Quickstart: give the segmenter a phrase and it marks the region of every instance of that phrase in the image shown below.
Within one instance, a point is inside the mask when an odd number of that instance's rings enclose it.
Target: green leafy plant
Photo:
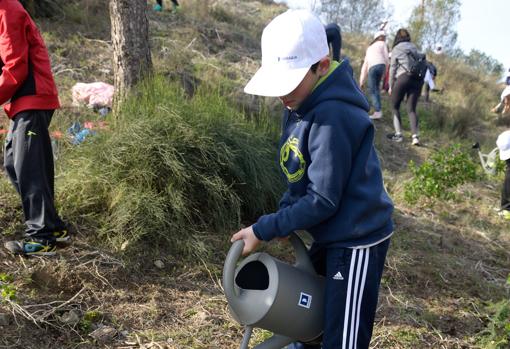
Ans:
[[[0,297],[2,301],[15,300],[16,298],[16,288],[10,283],[12,283],[14,279],[11,275],[3,273],[0,273]]]
[[[493,303],[488,306],[487,309],[490,314],[488,318],[489,322],[485,330],[481,334],[482,338],[479,343],[486,349],[501,349],[508,348],[510,344],[510,300],[504,300],[497,303]]]
[[[103,314],[98,311],[87,311],[83,316],[78,325],[78,328],[82,331],[87,333],[91,331],[93,323],[98,322],[103,318]]]
[[[420,197],[446,199],[452,199],[454,196],[450,189],[454,188],[464,183],[478,179],[477,166],[467,153],[462,151],[459,145],[455,145],[439,151],[434,154],[425,162],[418,167],[412,160],[408,165],[414,177],[404,185],[404,199],[410,203],[416,203]]]

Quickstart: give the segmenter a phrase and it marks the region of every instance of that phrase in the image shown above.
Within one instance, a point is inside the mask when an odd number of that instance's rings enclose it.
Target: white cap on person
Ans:
[[[318,18],[307,10],[289,10],[274,18],[264,29],[261,40],[262,62],[261,66],[245,87],[244,91],[249,94],[276,97],[285,96],[294,90],[301,82],[312,65],[316,63],[329,54],[329,48],[324,27]]]
[[[510,130],[509,130],[502,132],[498,137],[496,143],[499,150],[499,155],[501,160],[504,161],[510,159]]]

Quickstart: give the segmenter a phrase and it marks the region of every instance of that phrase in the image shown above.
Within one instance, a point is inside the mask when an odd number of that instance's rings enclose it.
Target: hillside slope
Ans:
[[[463,79],[471,79],[473,85],[488,86],[488,79],[475,72],[460,76],[455,62],[445,59],[438,64],[443,74],[438,81],[449,88],[444,95],[432,97],[433,103],[420,105],[419,113],[422,117],[424,147],[411,147],[409,143],[394,144],[387,141],[386,134],[392,130],[387,97],[384,101],[385,118],[376,123],[376,146],[382,162],[387,189],[395,202],[395,230],[383,278],[372,348],[509,348],[509,300],[510,293],[510,223],[500,219],[493,209],[498,203],[501,177],[482,177],[453,188],[454,198],[449,200],[420,199],[411,205],[405,198],[405,186],[413,177],[408,162],[423,163],[439,150],[458,142],[465,152],[471,152],[469,144],[476,139],[491,150],[494,135],[504,127],[480,111],[489,108],[490,91],[477,99],[465,94],[468,89]],[[209,232],[207,257],[194,259],[170,254],[162,247],[147,242],[137,254],[126,254],[105,244],[108,237],[82,224],[85,218],[68,216],[76,231],[74,242],[54,259],[11,257],[0,249],[0,314],[8,314],[9,324],[0,325],[0,347],[27,348],[238,348],[243,331],[229,315],[221,286],[222,262],[229,247],[228,232]],[[269,1],[243,0],[184,0],[179,14],[150,12],[151,42],[156,70],[162,76],[181,85],[186,94],[191,96],[199,89],[214,89],[220,86],[222,95],[250,118],[258,118],[261,112],[268,112],[278,126],[279,107],[274,101],[250,97],[242,94],[242,86],[258,66],[260,34],[265,23],[285,9]],[[70,15],[55,19],[38,20],[52,55],[52,61],[64,106],[56,115],[52,129],[65,132],[72,121],[96,120],[98,116],[90,111],[71,107],[70,87],[77,81],[111,81],[111,48],[107,10],[102,0],[85,0],[78,5],[71,3],[63,9]],[[3,175],[0,179],[0,242],[4,242],[23,229],[18,198]],[[344,35],[344,52],[359,72],[367,39],[356,35]],[[284,242],[263,249],[286,260],[290,248]],[[110,329],[113,334],[102,340],[90,335],[99,328]],[[58,167],[57,188],[63,180],[65,169]],[[254,342],[268,336],[264,331],[256,331]],[[9,292],[16,295],[16,301],[6,301]],[[474,110],[483,114],[465,114]]]

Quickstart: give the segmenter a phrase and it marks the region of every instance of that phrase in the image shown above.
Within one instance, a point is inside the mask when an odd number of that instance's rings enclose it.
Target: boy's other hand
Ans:
[[[258,245],[260,241],[254,234],[252,226],[250,226],[239,231],[232,236],[231,241],[232,242],[234,242],[238,240],[242,240],[244,241],[243,256],[248,254],[255,250]]]

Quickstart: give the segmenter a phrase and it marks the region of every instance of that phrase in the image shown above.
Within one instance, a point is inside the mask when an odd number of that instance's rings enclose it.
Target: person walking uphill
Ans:
[[[353,71],[347,59],[340,62],[330,60],[325,30],[318,18],[304,10],[290,10],[273,19],[264,29],[261,40],[262,65],[243,90],[247,93],[264,96],[279,97],[284,107],[279,153],[279,164],[288,187],[282,198],[277,212],[260,217],[256,223],[234,234],[231,241],[244,240],[244,254],[252,252],[261,241],[270,241],[278,237],[285,237],[297,230],[307,230],[315,239],[309,253],[318,272],[325,276],[324,333],[322,340],[322,349],[368,348],[372,332],[380,282],[387,250],[393,230],[392,215],[393,205],[384,188],[380,165],[374,146],[374,127],[368,116],[368,103],[353,77]],[[308,344],[294,344],[304,348],[321,348],[321,346]]]
[[[56,241],[65,241],[69,239],[64,223],[59,217],[54,206],[54,168],[52,151],[48,128],[55,110],[60,106],[56,87],[52,75],[48,53],[39,31],[27,12],[17,0],[0,0],[0,56],[1,60],[0,91],[0,103],[4,104],[4,110],[11,121],[4,148],[4,163],[5,171],[21,198],[26,226],[26,240],[6,242],[5,246],[11,253],[29,255],[51,255],[55,253]]]
[[[372,100],[373,106],[375,110],[374,114],[370,115],[370,119],[380,119],[382,116],[381,105],[380,88],[381,81],[386,71],[386,67],[389,63],[388,49],[385,42],[386,36],[385,31],[379,31],[374,35],[374,39],[367,49],[363,65],[362,65],[360,77],[360,86],[363,88],[365,81],[368,75],[368,84],[369,94]]]
[[[395,37],[391,54],[390,72],[389,81],[389,93],[391,96],[391,100],[395,133],[387,136],[392,140],[396,142],[402,142],[403,138],[402,133],[402,124],[400,112],[400,105],[407,94],[407,105],[410,122],[412,137],[412,145],[420,145],[418,123],[418,117],[416,112],[416,108],[423,84],[423,79],[418,79],[411,75],[412,56],[419,54],[416,47],[411,41],[410,33],[405,29],[399,29]]]
[[[499,214],[506,220],[510,220],[510,129],[501,133],[498,137],[496,142],[498,147],[499,151],[500,160],[505,161],[506,165],[505,176],[502,189],[501,196],[501,210]]]

